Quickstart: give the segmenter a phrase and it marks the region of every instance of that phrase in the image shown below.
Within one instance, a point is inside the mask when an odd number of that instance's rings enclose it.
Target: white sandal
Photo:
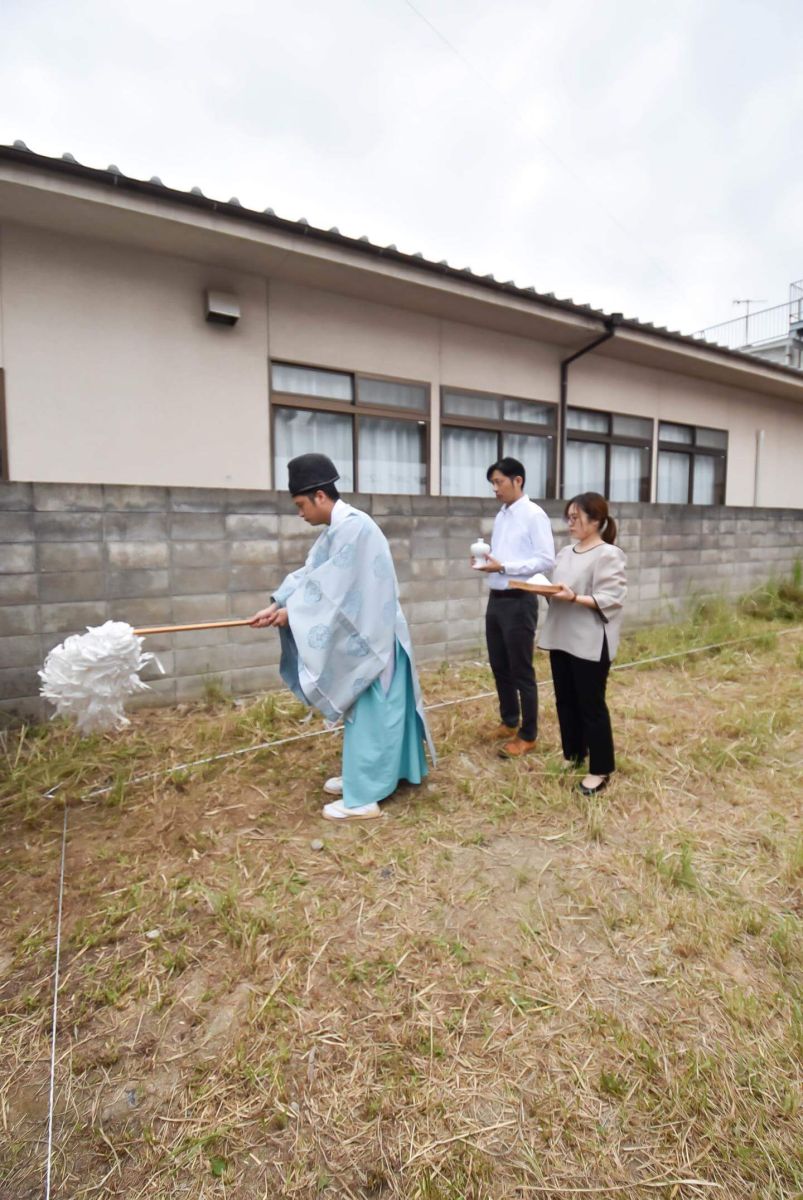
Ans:
[[[377,802],[357,807],[347,808],[342,800],[336,800],[323,806],[322,815],[324,819],[335,821],[378,818],[383,815]]]

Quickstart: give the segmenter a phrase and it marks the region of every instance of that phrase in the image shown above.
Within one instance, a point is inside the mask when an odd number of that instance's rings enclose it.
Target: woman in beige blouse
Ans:
[[[549,610],[540,640],[540,647],[549,651],[564,758],[578,766],[589,756],[589,772],[579,786],[586,796],[603,790],[615,768],[613,737],[605,695],[608,673],[618,646],[623,607],[626,596],[625,556],[615,544],[616,526],[604,497],[589,491],[573,498],[566,505],[565,514],[575,546],[566,546],[558,555],[552,579],[562,590],[550,597]]]

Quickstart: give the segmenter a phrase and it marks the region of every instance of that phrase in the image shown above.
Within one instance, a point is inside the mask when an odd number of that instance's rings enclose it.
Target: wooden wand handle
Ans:
[[[143,636],[189,631],[197,631],[209,629],[243,626],[248,626],[251,622],[246,619],[231,619],[211,622],[153,627],[136,628],[133,632],[137,635]]]

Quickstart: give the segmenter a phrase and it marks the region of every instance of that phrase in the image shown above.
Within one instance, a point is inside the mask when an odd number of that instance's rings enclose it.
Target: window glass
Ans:
[[[555,421],[554,406],[520,401],[508,398],[503,398],[503,416],[506,421],[511,421],[549,426],[553,426]]]
[[[536,437],[518,434],[504,433],[502,442],[503,446],[503,455],[515,458],[523,464],[526,473],[525,492],[532,498],[545,498],[547,491],[547,482],[551,440],[545,437]]]
[[[271,370],[272,387],[274,391],[347,401],[351,402],[353,393],[351,375],[324,370],[278,363],[273,363]]]
[[[465,429],[442,426],[442,483],[441,490],[443,495],[489,497],[490,487],[486,479],[487,468],[498,458],[498,445],[496,433],[489,431]]]
[[[727,448],[728,437],[727,432],[708,428],[702,428],[698,427],[696,431],[696,445],[701,446],[725,449]]]
[[[640,501],[642,480],[647,478],[649,471],[649,450],[638,447],[611,445],[609,499],[613,501]]]
[[[311,452],[325,453],[333,460],[341,476],[336,486],[343,491],[354,491],[353,461],[352,420],[351,416],[289,408],[277,407],[275,411],[274,434],[274,486],[279,490],[285,489],[287,481],[287,462],[300,454]]]
[[[693,440],[693,429],[687,426],[672,424],[661,422],[659,428],[659,440],[665,442],[673,442],[687,444],[691,444]]]
[[[689,487],[690,455],[667,451],[660,451],[658,457],[657,502],[662,503],[688,503]]]
[[[572,408],[567,408],[567,428],[571,429],[604,433],[609,433],[609,414],[595,412],[588,410]]]
[[[368,417],[361,417],[359,424],[358,455],[358,478],[361,493],[424,494],[427,475],[424,460],[424,427],[413,421],[399,421]]]
[[[390,407],[411,409],[422,412],[427,412],[429,404],[429,389],[423,386],[413,385],[392,381],[363,378],[357,378],[357,400],[359,404],[381,405]]]
[[[606,445],[598,443],[568,440],[567,445],[565,479],[565,494],[567,499],[582,492],[592,491],[605,494]]]
[[[640,438],[651,440],[652,436],[653,424],[651,420],[637,417],[617,415],[612,415],[613,435],[634,438]]]
[[[702,454],[695,456],[694,462],[693,485],[693,495],[692,500],[693,504],[709,505],[715,503],[716,479],[716,458]]]
[[[499,396],[478,396],[452,391],[443,391],[443,412],[447,415],[467,416],[482,419],[499,421],[501,413],[501,402]]]

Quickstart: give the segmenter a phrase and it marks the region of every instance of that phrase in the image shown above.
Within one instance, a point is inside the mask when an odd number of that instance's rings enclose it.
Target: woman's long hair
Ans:
[[[566,503],[564,515],[568,516],[569,509],[573,505],[580,509],[590,520],[598,523],[599,533],[605,543],[611,544],[615,543],[617,528],[615,520],[609,514],[608,502],[601,494],[594,492],[586,492],[575,496]]]

